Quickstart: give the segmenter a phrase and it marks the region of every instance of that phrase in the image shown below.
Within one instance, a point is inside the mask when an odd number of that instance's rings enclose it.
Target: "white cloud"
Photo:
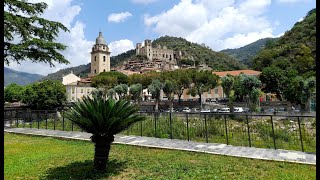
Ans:
[[[156,2],[158,0],[132,0],[130,1],[136,4],[144,4],[145,5]]]
[[[111,56],[115,56],[122,53],[132,49],[134,48],[133,42],[130,40],[126,39],[122,39],[122,40],[115,41],[110,43],[108,46],[111,52]]]
[[[200,43],[204,43],[209,46],[214,50],[218,51],[227,48],[237,48],[265,37],[274,37],[272,30],[272,23],[270,23],[264,15],[271,3],[271,0],[247,0],[238,2],[234,0],[182,0],[167,11],[152,16],[147,13],[144,17],[144,22],[147,27],[161,35],[167,35],[183,37],[190,41]]]
[[[108,22],[113,22],[117,23],[125,21],[128,17],[132,16],[133,15],[129,12],[122,12],[120,13],[113,13],[108,16]]]

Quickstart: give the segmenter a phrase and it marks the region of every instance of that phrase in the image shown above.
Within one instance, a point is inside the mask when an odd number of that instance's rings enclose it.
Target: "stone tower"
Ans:
[[[146,55],[150,61],[151,60],[152,60],[153,55],[152,48],[151,40],[146,39],[145,41],[145,45]]]
[[[91,54],[91,76],[93,76],[97,75],[102,72],[109,72],[110,70],[110,52],[105,40],[102,34],[102,32],[99,32],[99,36],[96,39],[96,44],[93,46]]]

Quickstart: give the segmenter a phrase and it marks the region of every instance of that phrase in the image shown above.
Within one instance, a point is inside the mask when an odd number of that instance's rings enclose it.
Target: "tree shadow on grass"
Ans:
[[[45,175],[40,178],[43,179],[94,179],[104,179],[110,177],[108,176],[116,175],[120,174],[121,171],[126,168],[126,161],[112,160],[109,161],[105,172],[97,172],[94,168],[93,164],[93,160],[87,160],[83,162],[75,162],[62,167],[59,167],[51,168],[47,171]]]

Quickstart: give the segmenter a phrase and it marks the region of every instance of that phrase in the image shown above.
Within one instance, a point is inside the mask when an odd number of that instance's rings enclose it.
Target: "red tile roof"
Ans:
[[[227,74],[229,74],[233,76],[237,76],[241,74],[239,73],[242,73],[248,75],[252,75],[257,76],[261,74],[261,72],[260,71],[248,70],[237,70],[233,71],[226,71],[216,72],[212,72],[212,73],[217,75],[221,77],[227,76]]]

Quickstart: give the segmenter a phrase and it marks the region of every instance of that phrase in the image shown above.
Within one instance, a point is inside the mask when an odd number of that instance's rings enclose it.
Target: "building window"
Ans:
[[[105,63],[106,58],[107,57],[103,56],[103,60]]]
[[[168,55],[166,53],[166,58],[168,58]]]
[[[81,88],[81,93],[83,93],[83,88]]]
[[[164,55],[163,53],[163,57],[164,59]]]
[[[90,89],[88,89],[87,91],[88,95],[90,93]]]
[[[150,52],[149,55],[150,57]]]
[[[75,97],[72,97],[72,100],[75,100]]]
[[[76,93],[75,92],[75,87],[72,87],[72,94]]]
[[[213,93],[218,94],[218,89],[217,88],[213,90],[216,91]]]
[[[95,62],[96,60],[96,55],[95,57]]]
[[[103,46],[103,49],[105,49],[105,46]]]
[[[96,74],[96,70],[94,70],[95,75]]]
[[[106,72],[104,68],[103,72]]]

